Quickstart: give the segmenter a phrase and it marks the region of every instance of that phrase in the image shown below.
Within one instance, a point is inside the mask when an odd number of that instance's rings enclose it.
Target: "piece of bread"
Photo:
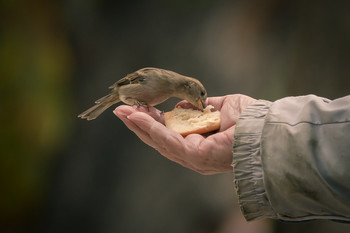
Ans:
[[[164,113],[164,118],[166,127],[179,133],[183,136],[196,133],[198,134],[202,134],[216,130],[220,129],[220,112],[216,111],[212,112],[211,110],[214,106],[208,105],[203,111],[191,109],[186,109],[179,107],[173,109],[172,111]]]

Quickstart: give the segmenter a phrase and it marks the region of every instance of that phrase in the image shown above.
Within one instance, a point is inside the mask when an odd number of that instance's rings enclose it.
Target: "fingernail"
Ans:
[[[116,110],[117,109],[113,110],[113,113],[116,115],[118,115],[118,111]]]
[[[115,109],[113,112],[116,116],[121,117],[127,117],[129,114],[126,112],[119,109]]]

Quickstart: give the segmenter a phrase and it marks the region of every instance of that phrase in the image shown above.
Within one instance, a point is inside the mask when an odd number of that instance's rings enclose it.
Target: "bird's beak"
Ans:
[[[200,98],[197,102],[197,105],[202,111],[205,107],[206,109],[207,104],[206,106],[205,100],[204,100]]]

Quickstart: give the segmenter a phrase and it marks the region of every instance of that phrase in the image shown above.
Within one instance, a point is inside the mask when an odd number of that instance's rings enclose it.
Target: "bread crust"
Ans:
[[[191,109],[184,109],[180,107],[174,108],[172,111],[164,113],[164,118],[166,127],[179,133],[183,136],[186,136],[190,134],[202,134],[214,131],[219,129],[221,124],[220,117],[220,112],[216,111],[212,112],[210,109],[214,107],[209,105],[204,111],[197,110]]]

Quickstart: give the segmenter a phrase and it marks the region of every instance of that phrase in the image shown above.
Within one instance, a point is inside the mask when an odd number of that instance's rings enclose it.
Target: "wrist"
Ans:
[[[236,131],[234,137],[233,155],[234,179],[235,186],[238,196],[240,207],[245,217],[248,221],[265,217],[275,217],[275,213],[271,206],[265,189],[263,177],[263,170],[261,160],[260,149],[261,135],[264,125],[265,118],[271,105],[271,102],[262,100],[258,100],[246,107],[238,120],[236,127]]]

